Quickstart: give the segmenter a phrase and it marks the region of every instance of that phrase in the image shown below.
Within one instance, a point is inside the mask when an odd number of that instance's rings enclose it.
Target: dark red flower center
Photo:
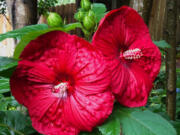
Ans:
[[[141,58],[143,55],[142,51],[140,50],[142,49],[136,48],[134,49],[130,49],[123,52],[120,52],[120,58],[123,58],[127,60],[133,60]]]

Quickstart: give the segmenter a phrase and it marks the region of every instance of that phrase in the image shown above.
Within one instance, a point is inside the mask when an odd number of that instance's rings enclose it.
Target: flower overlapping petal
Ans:
[[[55,135],[57,134],[74,135],[78,134],[80,130],[87,131],[91,131],[93,127],[103,122],[111,114],[114,101],[114,97],[109,88],[110,80],[108,71],[104,63],[104,59],[101,54],[96,51],[89,43],[79,37],[70,35],[60,31],[54,31],[45,34],[30,42],[20,56],[21,60],[11,78],[11,89],[12,93],[19,102],[20,103],[27,107],[31,118],[33,127],[41,133],[46,134]]]
[[[92,44],[102,52],[104,56],[108,63],[108,67],[111,73],[112,81],[111,85],[113,93],[116,95],[118,101],[123,105],[130,107],[135,107],[144,106],[147,102],[148,97],[150,92],[153,85],[152,84],[156,77],[159,72],[161,63],[161,54],[157,46],[153,44],[147,27],[140,15],[133,9],[126,6],[121,7],[121,8],[110,11],[101,21],[99,25],[98,30],[94,33]]]
[[[135,107],[144,106],[146,103],[154,81],[159,71],[161,63],[161,55],[159,49],[152,43],[148,29],[143,20],[136,11],[129,7],[125,6],[121,8],[110,11],[101,21],[98,28],[93,37],[92,44],[74,35],[70,35],[61,31],[55,31],[49,32],[40,36],[36,39],[31,41],[25,48],[21,55],[19,63],[10,80],[10,84],[12,93],[19,103],[27,107],[29,114],[31,118],[33,127],[39,132],[46,135],[78,135],[80,131],[91,131],[94,127],[103,123],[112,112],[114,101],[114,95],[120,104],[129,107]]]

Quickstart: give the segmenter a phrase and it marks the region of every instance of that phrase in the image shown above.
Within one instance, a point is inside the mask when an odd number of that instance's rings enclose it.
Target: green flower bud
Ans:
[[[55,27],[62,26],[63,25],[63,21],[60,15],[54,12],[50,12],[48,16],[47,17],[47,22],[50,27]]]
[[[88,0],[81,0],[81,3],[80,4],[83,9],[87,11],[90,10],[91,6],[91,2]]]
[[[78,11],[75,15],[75,19],[79,21],[79,22],[83,22],[82,21],[85,15],[85,12],[80,10],[81,11]]]
[[[88,16],[92,18],[94,21],[95,17],[95,13],[91,10],[90,9],[87,15]]]
[[[95,26],[95,22],[93,18],[90,16],[85,16],[83,20],[83,24],[85,28],[85,29],[89,30],[93,28]]]

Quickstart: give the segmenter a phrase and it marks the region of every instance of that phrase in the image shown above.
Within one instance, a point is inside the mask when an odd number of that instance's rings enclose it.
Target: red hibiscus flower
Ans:
[[[94,46],[101,50],[103,54],[108,62],[108,65],[111,72],[112,80],[112,89],[113,93],[117,96],[117,100],[123,105],[130,107],[136,107],[143,106],[147,103],[148,96],[152,87],[152,83],[156,77],[159,72],[161,63],[161,55],[159,49],[152,43],[148,29],[143,20],[137,12],[131,8],[126,6],[121,7],[123,8],[113,10],[108,13],[101,21],[97,31],[96,32],[93,37],[93,41],[92,42]]]
[[[18,65],[10,80],[11,90],[14,96],[19,102],[27,107],[31,118],[33,127],[42,134],[51,135],[77,135],[82,130],[87,131],[91,131],[94,126],[101,123],[111,114],[113,106],[114,98],[109,89],[110,80],[109,77],[109,73],[104,65],[106,65],[104,60],[100,53],[96,52],[89,43],[80,38],[65,33],[60,31],[54,31],[45,34],[30,42],[20,56],[21,60]]]

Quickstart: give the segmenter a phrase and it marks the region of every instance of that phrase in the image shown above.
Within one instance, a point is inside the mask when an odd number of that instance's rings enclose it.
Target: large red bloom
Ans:
[[[105,66],[105,62],[102,56],[97,52],[92,47],[89,43],[80,38],[58,31],[54,31],[43,35],[34,40],[29,43],[22,53],[20,57],[22,59],[19,63],[10,81],[12,94],[19,102],[27,107],[31,118],[33,127],[42,134],[53,135],[77,135],[80,130],[91,131],[94,126],[101,123],[110,115],[112,111],[114,98],[109,89],[110,80],[109,77],[109,73]]]
[[[97,47],[102,52],[109,64],[108,65],[111,72],[112,78],[112,90],[115,94],[117,96],[117,100],[123,105],[130,107],[136,107],[145,105],[147,101],[149,93],[152,87],[152,83],[156,77],[159,72],[160,67],[161,63],[161,55],[159,49],[152,43],[148,29],[143,20],[137,12],[131,8],[126,6],[121,7],[123,8],[113,10],[108,13],[101,21],[97,31],[96,32],[93,37],[93,45]]]

